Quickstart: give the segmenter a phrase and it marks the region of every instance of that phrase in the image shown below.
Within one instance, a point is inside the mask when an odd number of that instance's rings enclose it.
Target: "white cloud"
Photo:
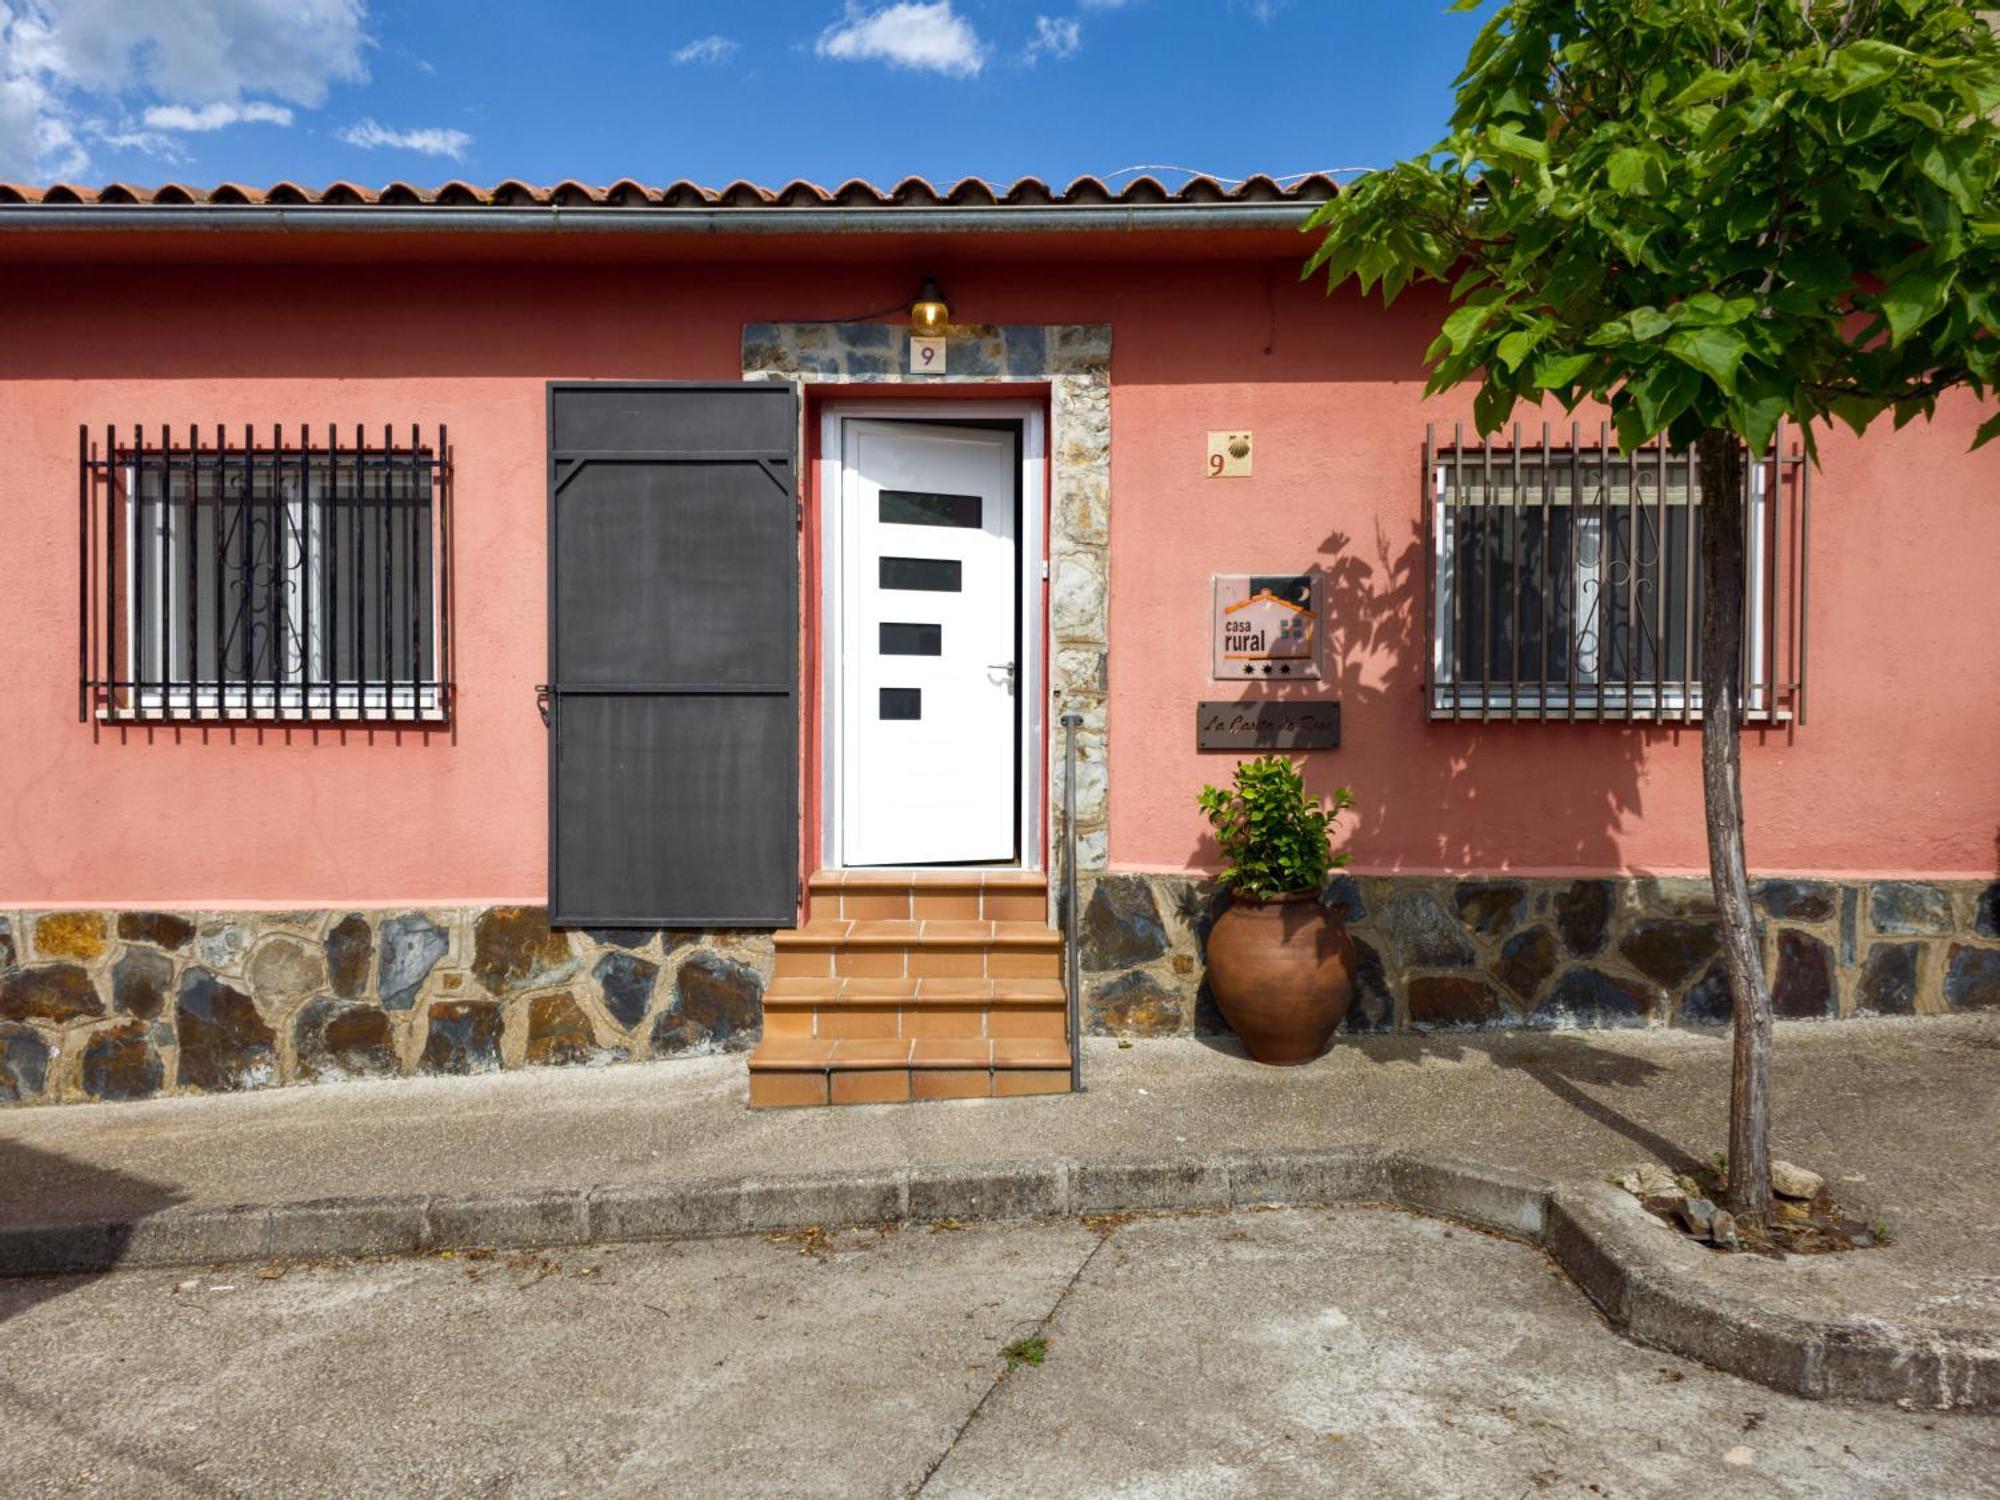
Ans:
[[[82,121],[83,133],[90,139],[117,150],[135,152],[159,158],[174,164],[184,163],[188,158],[180,136],[161,131],[140,128],[128,119],[113,125],[101,119],[92,118]]]
[[[155,130],[205,132],[217,130],[240,123],[260,123],[288,126],[294,122],[291,108],[259,102],[237,104],[217,102],[194,109],[184,105],[153,106],[144,112],[144,124]]]
[[[976,77],[984,67],[986,49],[970,22],[955,13],[951,0],[903,0],[874,11],[850,2],[844,20],[822,32],[815,49],[819,56],[842,61],[877,60],[898,67],[959,77]]]
[[[1261,24],[1267,24],[1283,11],[1289,8],[1294,0],[1231,0],[1231,9],[1241,9]]]
[[[140,138],[130,129],[111,130],[94,122],[93,106],[124,114],[128,107],[182,108],[189,119],[204,119],[214,105],[237,108],[237,119],[274,120],[278,105],[245,103],[246,96],[265,95],[308,108],[323,104],[333,83],[365,81],[365,0],[0,0],[0,177],[39,179],[83,174],[90,166],[84,135],[113,146],[135,146]],[[227,120],[216,123],[168,127],[214,130]]]
[[[738,50],[738,43],[733,39],[719,34],[699,38],[674,51],[671,55],[671,60],[676,66],[692,64],[713,65],[725,61]]]
[[[347,144],[364,149],[385,147],[462,160],[466,149],[474,139],[465,132],[453,128],[431,127],[400,131],[387,128],[370,117],[336,131],[337,138]]]
[[[1046,16],[1036,16],[1036,35],[1029,43],[1024,54],[1024,59],[1032,65],[1042,54],[1063,60],[1073,55],[1080,48],[1080,24],[1073,19],[1053,20]]]

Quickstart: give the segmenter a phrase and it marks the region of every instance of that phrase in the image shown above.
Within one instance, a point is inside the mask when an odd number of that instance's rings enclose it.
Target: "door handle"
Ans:
[[[1013,660],[1001,663],[994,663],[988,664],[988,671],[1004,670],[1006,676],[1006,683],[1011,694],[1014,691],[1017,665]]]

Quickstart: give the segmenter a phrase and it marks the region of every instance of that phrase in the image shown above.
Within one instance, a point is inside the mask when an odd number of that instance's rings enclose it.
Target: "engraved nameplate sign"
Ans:
[[[1336,700],[1296,701],[1205,701],[1198,703],[1197,750],[1207,751],[1300,750],[1338,748],[1340,733],[1340,703]]]

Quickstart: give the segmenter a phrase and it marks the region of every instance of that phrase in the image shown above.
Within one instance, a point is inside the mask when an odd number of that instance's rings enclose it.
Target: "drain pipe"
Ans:
[[[1064,943],[1064,967],[1072,1092],[1082,1092],[1081,1063],[1081,983],[1079,937],[1079,891],[1075,818],[1077,763],[1077,731],[1083,721],[1082,715],[1068,711],[1059,718],[1064,732],[1064,805],[1063,809],[1064,881],[1062,903],[1062,923]]]

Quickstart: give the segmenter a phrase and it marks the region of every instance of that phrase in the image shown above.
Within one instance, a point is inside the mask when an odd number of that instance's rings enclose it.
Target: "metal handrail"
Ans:
[[[1079,915],[1079,901],[1075,813],[1077,758],[1076,732],[1083,722],[1082,715],[1069,711],[1059,718],[1064,732],[1064,761],[1065,769],[1063,807],[1064,874],[1061,916],[1064,946],[1064,968],[1072,1092],[1082,1092]]]

